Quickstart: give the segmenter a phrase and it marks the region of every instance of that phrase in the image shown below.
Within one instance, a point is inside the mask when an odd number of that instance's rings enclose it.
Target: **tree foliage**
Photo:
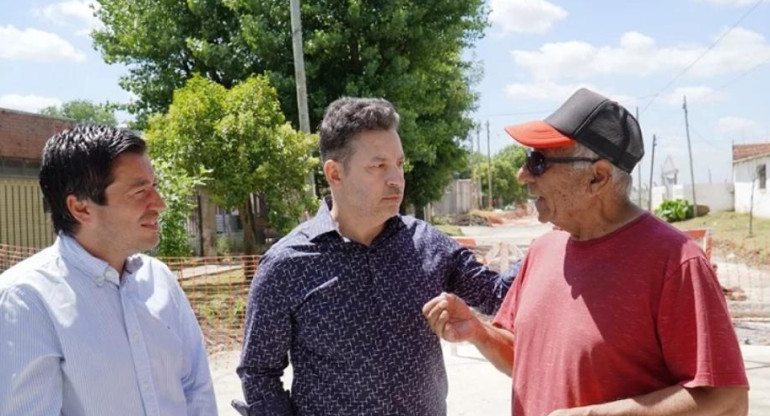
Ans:
[[[205,184],[207,173],[204,169],[192,174],[173,163],[157,155],[153,160],[153,165],[158,184],[158,191],[163,197],[167,208],[160,215],[161,240],[156,253],[161,256],[188,256],[193,253],[189,243],[189,234],[185,227],[189,215],[194,207],[191,200],[196,188]]]
[[[308,194],[304,176],[319,162],[310,155],[317,142],[314,136],[295,131],[285,120],[278,103],[276,90],[270,86],[267,78],[263,76],[252,77],[229,89],[199,76],[194,76],[183,87],[176,91],[168,113],[151,117],[146,133],[152,155],[172,160],[192,176],[202,169],[208,171],[208,180],[205,186],[214,202],[226,208],[239,208],[242,215],[251,209],[243,204],[249,201],[250,194],[258,190],[264,193],[268,206],[267,219],[270,226],[282,232],[287,231],[296,224],[302,213],[315,208],[315,202]]]
[[[303,0],[301,10],[311,126],[317,126],[327,105],[341,95],[385,97],[396,105],[402,117],[400,133],[410,164],[407,174],[406,202],[420,206],[439,197],[452,172],[462,167],[463,151],[457,143],[459,138],[464,138],[472,125],[467,115],[477,99],[469,87],[479,75],[470,62],[462,60],[462,51],[480,37],[486,24],[486,11],[483,0],[381,0],[374,2],[355,0]],[[122,78],[121,85],[139,98],[131,107],[141,124],[152,112],[163,112],[171,103],[173,91],[196,74],[229,88],[256,74],[267,74],[279,93],[281,109],[296,126],[298,121],[292,54],[289,4],[284,0],[151,0],[102,0],[98,14],[106,28],[94,32],[94,44],[108,63],[121,62],[129,67],[129,74]]]
[[[60,106],[50,106],[40,110],[40,114],[58,117],[62,117],[74,119],[79,123],[88,124],[101,124],[113,126],[118,125],[114,113],[120,106],[111,103],[95,104],[87,100],[74,100],[66,102]]]
[[[513,144],[506,147],[493,156],[491,165],[492,181],[492,196],[496,202],[495,207],[501,208],[514,203],[520,203],[526,200],[528,193],[526,186],[518,182],[517,177],[518,170],[524,165],[526,158],[526,152],[524,148]],[[482,156],[475,152],[471,159],[476,161],[473,171],[473,175],[476,181],[480,178],[482,185],[482,194],[488,199],[488,160],[486,156]]]

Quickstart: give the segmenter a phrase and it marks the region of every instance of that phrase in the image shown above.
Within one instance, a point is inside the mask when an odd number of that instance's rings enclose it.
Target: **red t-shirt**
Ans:
[[[575,241],[564,231],[553,231],[536,240],[529,250],[513,287],[493,323],[514,332],[513,401],[513,415],[545,415],[556,409],[602,403],[649,393],[676,384],[686,387],[709,386],[749,386],[740,350],[720,286],[708,261],[699,247],[684,234],[646,212],[630,223],[606,236],[591,241]]]

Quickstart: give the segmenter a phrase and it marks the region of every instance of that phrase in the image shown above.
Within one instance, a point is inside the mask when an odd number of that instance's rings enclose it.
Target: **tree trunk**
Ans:
[[[248,255],[252,255],[256,253],[256,245],[253,218],[251,214],[251,203],[250,198],[243,203],[239,210],[239,216],[243,226],[244,254]]]
[[[257,265],[254,255],[256,254],[256,248],[252,209],[251,198],[249,197],[242,205],[239,210],[239,215],[243,228],[244,252],[243,277],[245,281],[252,281]]]
[[[415,205],[415,217],[419,219],[424,220],[425,218],[425,206],[423,205]]]
[[[255,210],[252,210],[252,213],[256,213],[254,220],[255,239],[258,246],[264,246],[266,243],[266,229],[267,221],[266,217],[267,213],[266,195],[262,192],[258,192],[256,200],[257,205]]]

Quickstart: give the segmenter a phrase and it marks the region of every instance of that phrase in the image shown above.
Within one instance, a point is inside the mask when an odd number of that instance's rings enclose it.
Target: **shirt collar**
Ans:
[[[313,241],[319,237],[329,233],[333,233],[340,238],[342,238],[337,225],[331,215],[331,210],[333,203],[331,196],[325,196],[322,200],[319,208],[314,218],[309,221],[305,233],[310,241]],[[381,233],[376,237],[374,241],[379,240],[381,236],[389,235],[392,230],[397,229],[404,224],[401,215],[397,214],[386,221],[385,225]]]
[[[120,287],[120,274],[105,261],[92,255],[85,250],[75,238],[60,232],[54,245],[59,252],[62,258],[71,263],[99,286],[103,285],[106,280]],[[141,266],[143,262],[140,255],[133,255],[126,259],[124,270],[126,275],[135,273]]]

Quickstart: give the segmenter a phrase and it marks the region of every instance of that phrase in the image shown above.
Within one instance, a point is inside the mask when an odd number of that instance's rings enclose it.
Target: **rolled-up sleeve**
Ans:
[[[280,416],[293,414],[292,405],[289,392],[284,389],[281,377],[288,364],[288,356],[291,340],[290,296],[287,292],[287,282],[290,271],[283,267],[275,257],[266,254],[261,261],[251,285],[245,325],[244,344],[240,364],[236,370],[241,380],[249,416],[261,415]]]
[[[63,400],[62,391],[63,378],[61,367],[62,352],[54,327],[49,316],[38,297],[18,287],[0,288],[0,414],[7,416],[57,415],[61,413]]]

